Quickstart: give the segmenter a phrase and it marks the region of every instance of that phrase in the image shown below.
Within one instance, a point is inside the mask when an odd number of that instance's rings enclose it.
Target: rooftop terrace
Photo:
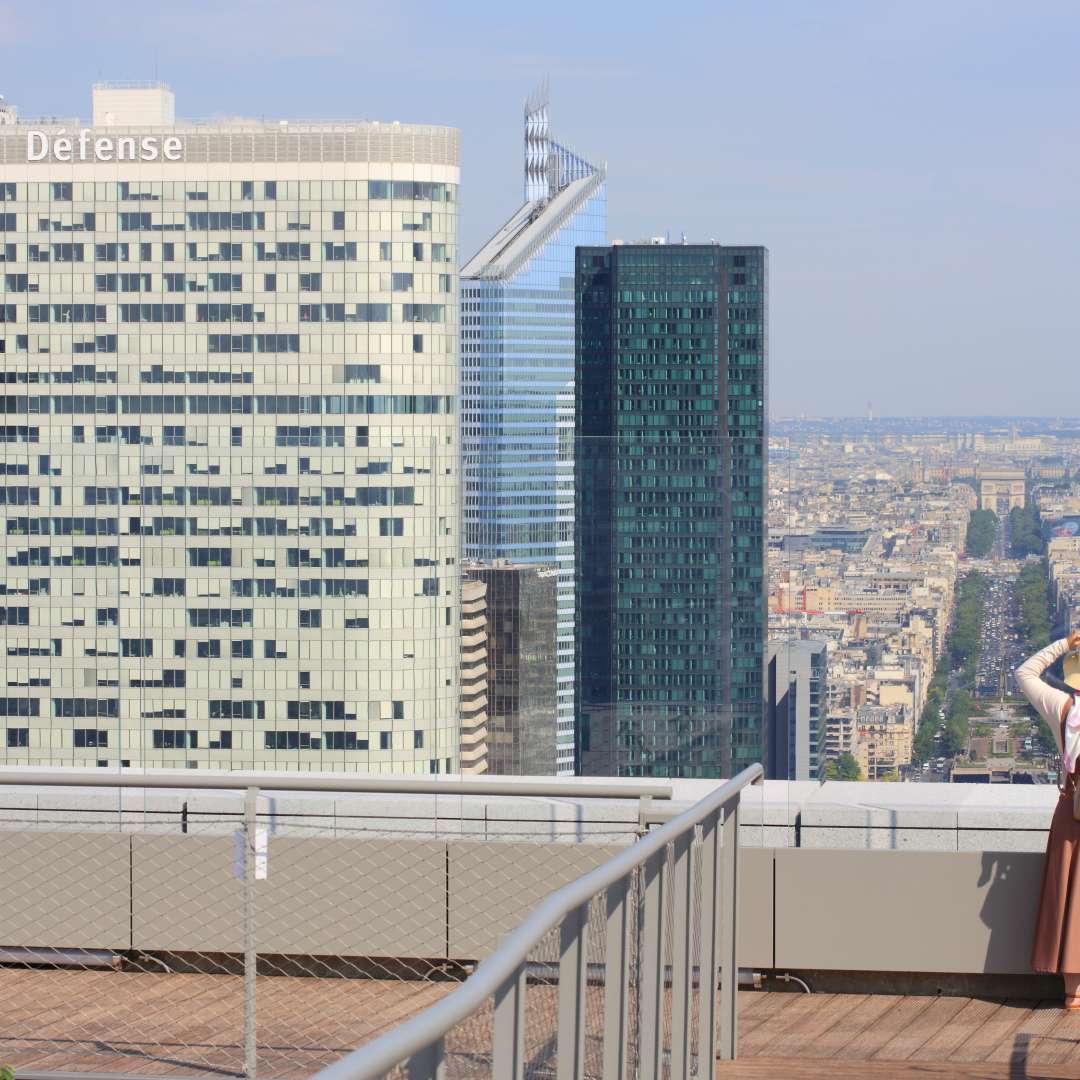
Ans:
[[[733,1038],[737,1060],[717,1062],[717,1077],[844,1076],[1080,1077],[1080,1018],[1058,1009],[1059,979],[1031,974],[1026,965],[1046,831],[1056,791],[1048,787],[995,789],[950,785],[770,784],[744,788],[734,802],[715,781],[638,785],[651,798],[598,798],[570,782],[506,793],[444,779],[431,791],[364,792],[364,779],[321,778],[328,791],[255,790],[245,784],[317,784],[321,779],[229,777],[239,790],[207,790],[208,777],[172,774],[177,789],[15,785],[0,771],[0,1056],[24,1076],[45,1073],[297,1077],[346,1067],[349,1052],[390,1033],[472,981],[522,928],[568,889],[633,858],[641,843],[671,837],[625,876],[590,896],[569,939],[564,917],[523,952],[519,1073],[498,1070],[497,994],[447,1029],[442,1069],[411,1076],[647,1076],[649,1015],[655,1015],[661,1076],[698,1076],[699,1031],[711,1008],[700,991],[714,909],[723,971],[723,927],[734,912],[728,889],[737,882],[738,928],[731,949],[743,977]],[[567,1073],[565,985],[576,939],[581,992],[580,1055]],[[612,973],[622,970],[626,1055],[619,1069],[608,1068]],[[724,1048],[724,978],[713,1006]],[[408,1075],[394,1071],[330,1073],[334,1076]],[[719,885],[717,906],[706,902],[713,879]]]

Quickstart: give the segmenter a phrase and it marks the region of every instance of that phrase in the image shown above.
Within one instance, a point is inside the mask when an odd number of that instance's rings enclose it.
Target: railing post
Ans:
[[[689,1080],[691,1024],[690,1017],[692,971],[691,954],[692,928],[692,880],[691,873],[692,845],[695,829],[690,827],[674,840],[673,907],[671,1034],[671,1080]]]
[[[244,815],[244,1056],[244,1073],[247,1080],[255,1080],[257,1067],[257,1040],[256,981],[257,955],[255,888],[256,878],[256,834],[257,806],[259,789],[253,785],[246,789]]]
[[[664,966],[663,961],[663,919],[667,850],[666,845],[646,860],[640,969],[640,984],[638,990],[638,1060],[640,1080],[660,1080],[663,1028],[662,1019]]]
[[[701,917],[699,975],[699,1003],[698,1076],[706,1076],[716,1053],[717,993],[717,971],[719,952],[720,919],[719,902],[721,894],[720,872],[721,866],[721,842],[720,811],[715,811],[707,817],[703,825],[701,872]]]
[[[587,934],[589,902],[567,913],[561,922],[560,932],[561,939],[558,998],[557,1062],[556,1073],[557,1080],[584,1080],[584,1043],[587,954]]]
[[[430,1044],[412,1055],[407,1064],[407,1080],[445,1080],[446,1072],[444,1045],[444,1040],[440,1037]]]
[[[736,1056],[737,999],[738,977],[737,944],[738,912],[738,857],[739,847],[740,793],[735,793],[723,810],[722,893],[725,907],[721,935],[721,966],[719,1056],[723,1060],[734,1060]]]
[[[623,877],[606,889],[605,995],[604,1002],[603,1076],[619,1078],[627,1075],[627,1047],[630,962],[628,937],[630,905],[628,901],[630,877]]]
[[[492,1076],[512,1080],[524,1080],[524,1018],[526,987],[526,969],[522,964],[511,978],[504,982],[495,995],[493,1019],[493,1053]]]

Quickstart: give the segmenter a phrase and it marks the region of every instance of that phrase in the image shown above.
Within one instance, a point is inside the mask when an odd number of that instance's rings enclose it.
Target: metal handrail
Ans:
[[[11,786],[243,790],[254,787],[264,790],[357,793],[456,795],[481,797],[487,795],[614,799],[650,798],[668,800],[672,798],[672,785],[639,781],[541,780],[466,778],[431,779],[406,777],[386,777],[312,776],[301,773],[258,773],[238,772],[217,774],[137,772],[129,770],[119,773],[99,770],[77,773],[70,769],[36,770],[18,768],[7,771],[0,769],[0,787]]]
[[[400,1064],[438,1044],[453,1027],[483,1007],[487,1001],[519,977],[531,951],[561,922],[596,896],[665,851],[668,845],[681,839],[711,816],[724,812],[726,825],[728,806],[739,799],[744,788],[764,781],[763,765],[757,763],[743,770],[703,799],[604,864],[546,897],[500,944],[456,991],[386,1034],[361,1047],[316,1074],[317,1080],[374,1080]],[[701,976],[702,988],[707,983],[703,972]],[[728,970],[729,988],[732,975]]]

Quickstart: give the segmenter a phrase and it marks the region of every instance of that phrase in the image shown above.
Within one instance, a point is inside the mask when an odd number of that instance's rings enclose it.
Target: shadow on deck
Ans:
[[[801,994],[781,992],[745,992],[740,994],[738,1061],[717,1064],[717,1080],[747,1080],[783,1076],[793,1080],[845,1080],[858,1077],[905,1080],[928,1076],[961,1080],[1057,1080],[1080,1077],[1080,1015],[1063,1011],[1059,1001],[843,994]]]

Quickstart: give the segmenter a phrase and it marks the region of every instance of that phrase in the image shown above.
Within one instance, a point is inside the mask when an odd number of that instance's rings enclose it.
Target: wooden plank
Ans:
[[[997,1011],[966,1040],[954,1050],[948,1059],[955,1061],[983,1061],[1001,1045],[1011,1045],[1013,1032],[1023,1024],[1033,1013],[1032,1002],[1028,1000],[1018,1001],[1006,1000]]]
[[[821,1000],[818,1005],[807,1014],[784,1026],[773,1040],[767,1051],[769,1056],[782,1057],[821,1056],[815,1053],[820,1038],[839,1022],[856,1011],[868,999],[868,995],[835,994],[830,1001]]]
[[[908,1026],[900,1031],[876,1052],[875,1059],[900,1061],[906,1060],[934,1037],[954,1019],[968,1003],[968,998],[939,996]]]
[[[751,990],[740,990],[737,995],[738,1005],[738,1017],[740,1025],[751,1020],[768,1014],[769,1010],[775,1007],[775,999],[777,995],[767,991]]]
[[[757,999],[752,1010],[744,1016],[741,1004],[742,999],[740,994],[739,1029],[740,1038],[763,1023],[767,1023],[771,1018],[791,1004],[792,999],[800,995],[791,992],[781,991],[744,992]]]
[[[1031,1014],[1019,1025],[1010,1038],[1004,1040],[983,1059],[992,1062],[1012,1062],[1018,1067],[1026,1064],[1034,1046],[1046,1035],[1061,1016],[1061,1002],[1055,999],[1038,1002],[1033,1008]]]
[[[964,1007],[935,1035],[910,1055],[908,1060],[917,1061],[946,1061],[952,1053],[1000,1008],[1001,1002],[997,1000],[979,999],[970,999]]]
[[[1055,1064],[1068,1061],[1076,1049],[1077,1043],[1080,1039],[1080,1013],[1060,1009],[1057,1019],[1048,1030],[1029,1050],[1028,1061],[1041,1067],[1048,1064]]]
[[[995,1063],[848,1061],[844,1062],[816,1059],[759,1057],[718,1063],[715,1074],[717,1080],[776,1080],[777,1076],[789,1080],[1018,1080],[1021,1076],[1036,1080],[1078,1080],[1076,1067],[1068,1064],[1043,1066],[1035,1073],[1017,1074],[1012,1066]]]
[[[807,1056],[818,1058],[831,1058],[841,1049],[878,1021],[881,1016],[896,1005],[898,998],[881,995],[869,995],[865,1000],[839,1019],[826,1031],[819,1035],[813,1046],[806,1051]]]
[[[747,1032],[739,1031],[738,1044],[738,1054],[745,1056],[771,1052],[771,1045],[802,1018],[809,1016],[822,1004],[825,995],[809,994],[781,995],[790,999],[781,1008],[772,1014],[767,1021]]]
[[[884,1012],[877,1022],[837,1051],[835,1058],[868,1060],[874,1057],[878,1050],[901,1032],[917,1021],[918,1017],[937,1000],[932,997],[914,996],[896,997],[894,1007]]]

